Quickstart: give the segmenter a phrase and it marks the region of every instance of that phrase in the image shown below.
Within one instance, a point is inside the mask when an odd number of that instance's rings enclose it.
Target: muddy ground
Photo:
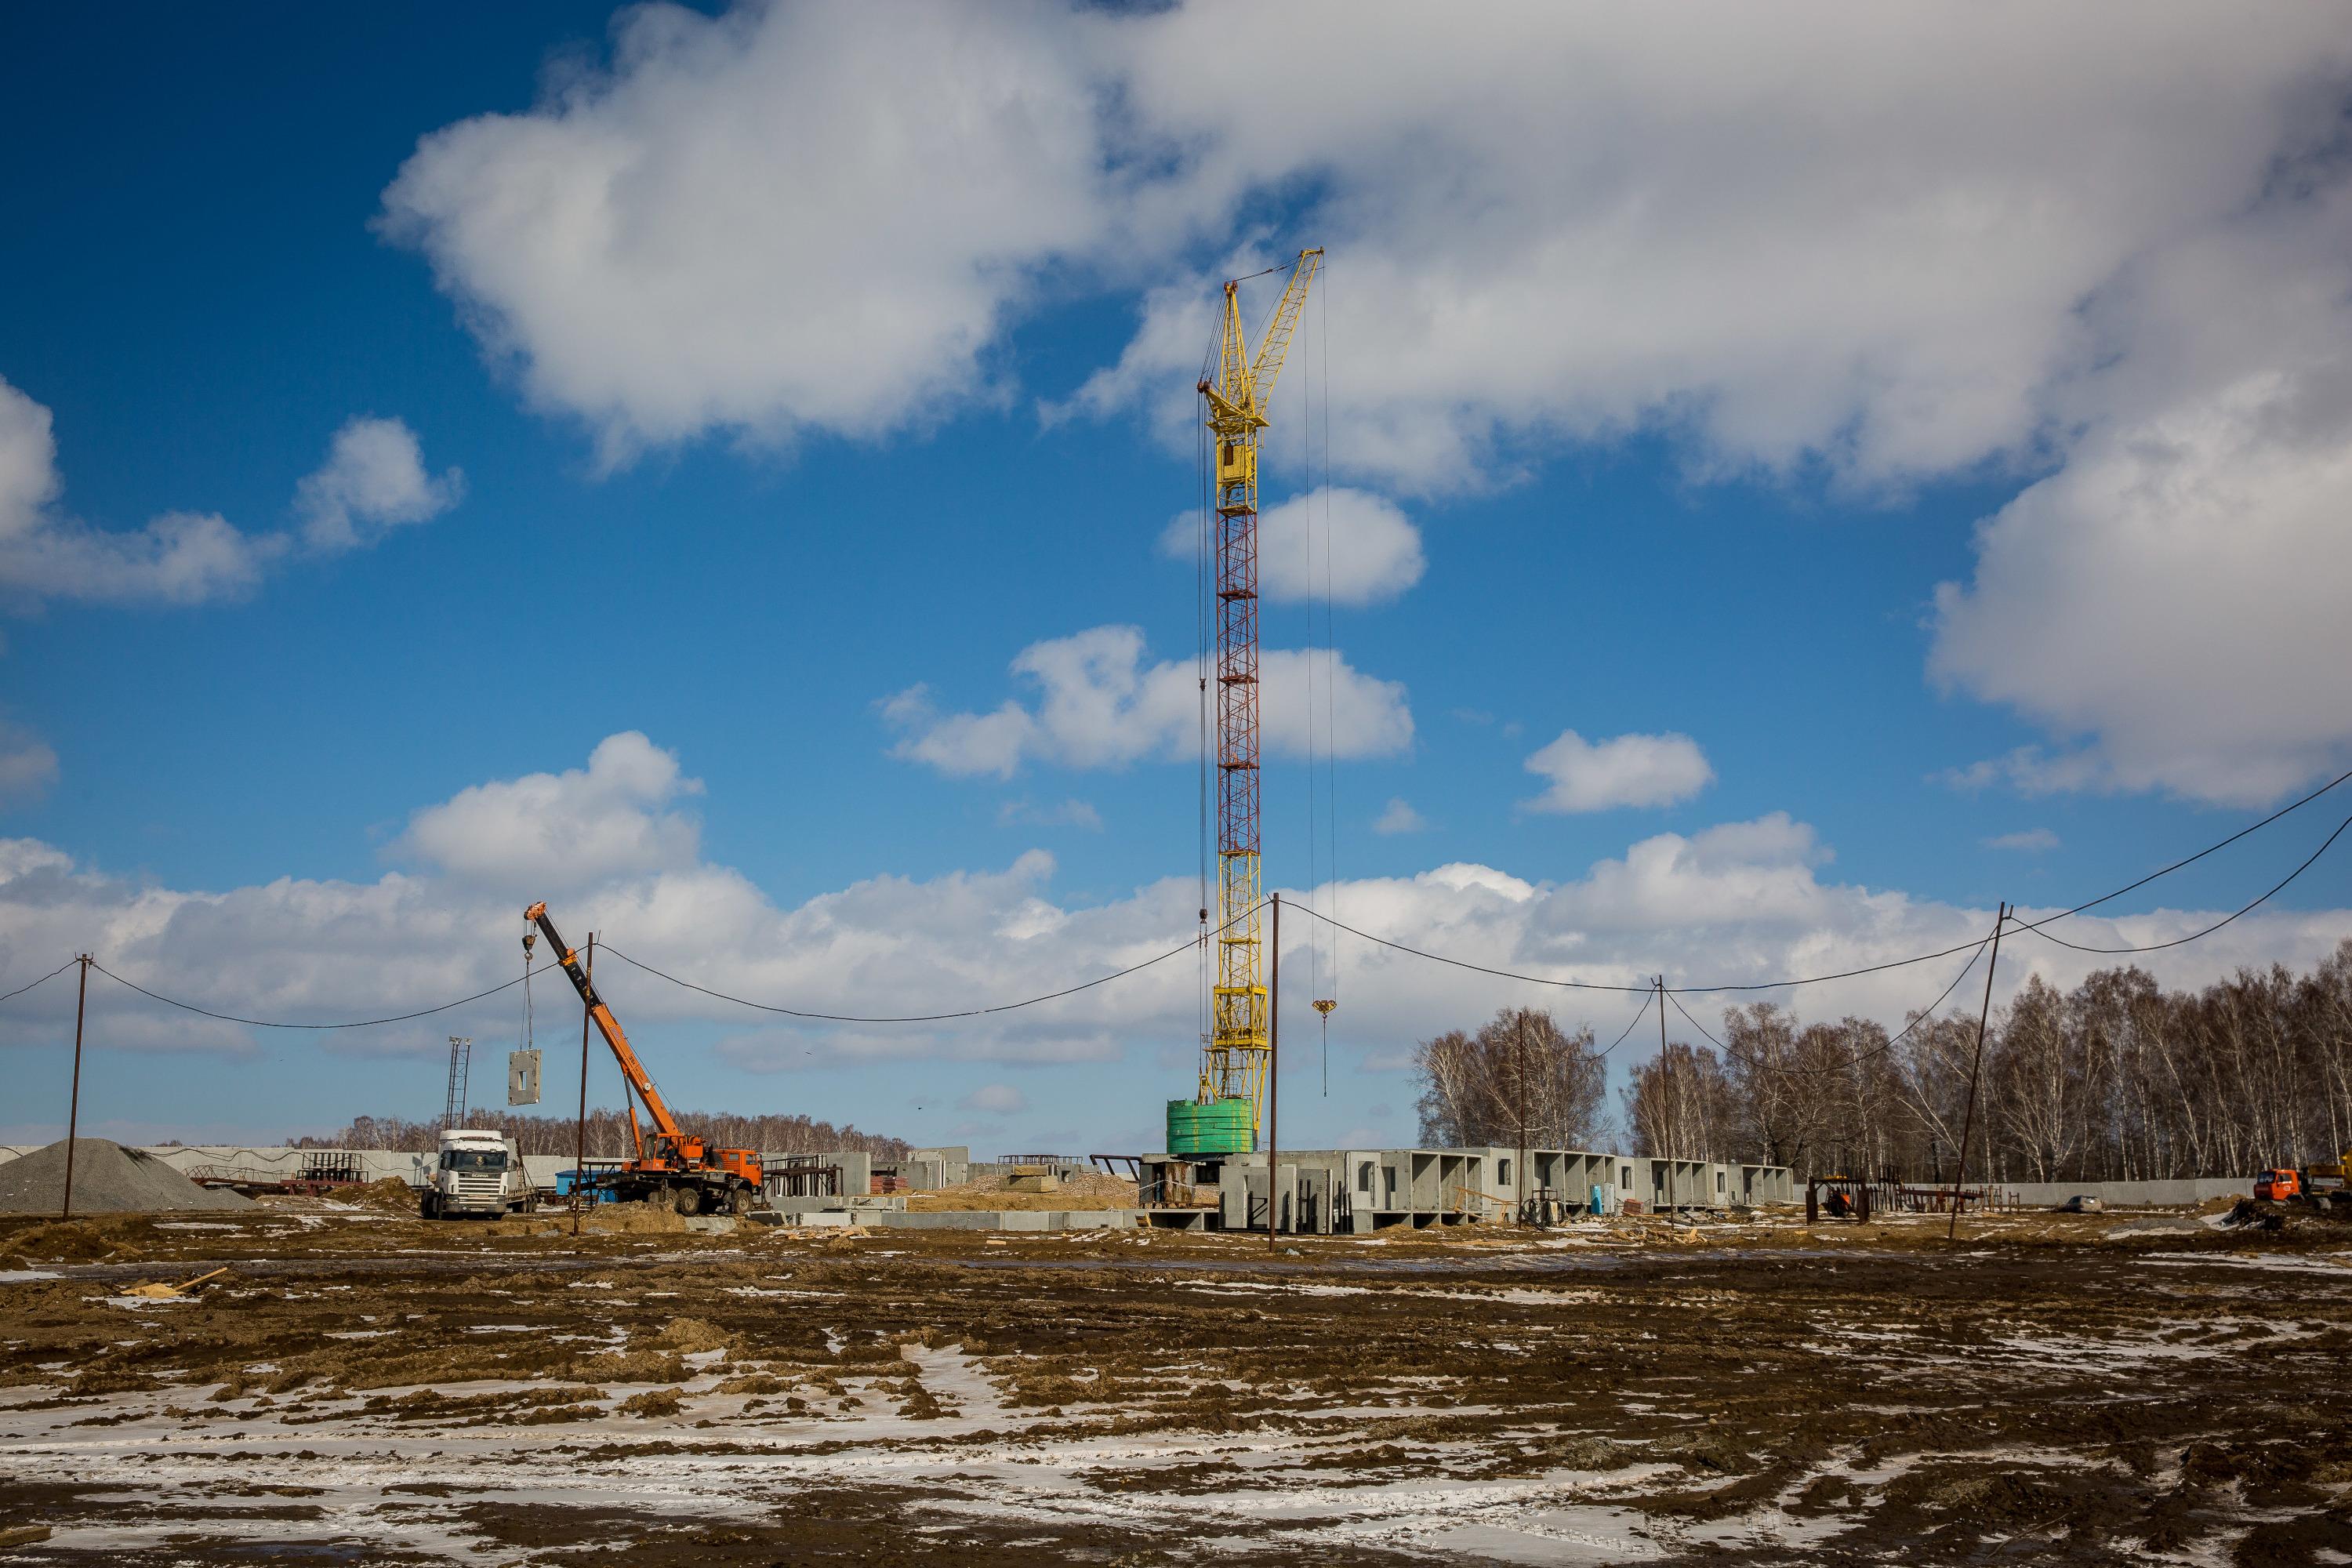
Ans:
[[[1545,1234],[1491,1228],[1290,1243],[1163,1234],[989,1238],[977,1233],[605,1232],[573,1240],[560,1222],[424,1226],[395,1205],[284,1201],[247,1215],[0,1224],[0,1562],[146,1563],[902,1563],[2144,1562],[2276,1563],[2352,1562],[2352,1229],[2319,1225],[2234,1235],[2183,1215],[1978,1220],[1948,1246],[1940,1220],[1863,1226],[1593,1225]],[[141,1303],[121,1289],[230,1267],[193,1301]]]

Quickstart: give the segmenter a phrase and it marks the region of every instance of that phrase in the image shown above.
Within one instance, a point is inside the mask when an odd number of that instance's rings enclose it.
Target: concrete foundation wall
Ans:
[[[2014,1203],[2030,1205],[2057,1205],[2076,1195],[2096,1197],[2109,1206],[2189,1206],[2219,1197],[2252,1196],[2253,1176],[2205,1178],[2125,1182],[1995,1184]]]

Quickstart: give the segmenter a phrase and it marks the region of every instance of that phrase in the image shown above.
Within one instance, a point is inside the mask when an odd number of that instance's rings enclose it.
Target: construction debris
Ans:
[[[127,1287],[121,1291],[121,1295],[149,1300],[176,1300],[198,1293],[203,1286],[229,1273],[228,1268],[224,1266],[176,1284],[163,1282],[148,1282]]]
[[[254,1207],[251,1200],[226,1189],[207,1190],[152,1154],[100,1139],[75,1140],[71,1205],[75,1215],[242,1209]],[[59,1214],[65,1200],[66,1143],[62,1140],[0,1166],[0,1213]]]

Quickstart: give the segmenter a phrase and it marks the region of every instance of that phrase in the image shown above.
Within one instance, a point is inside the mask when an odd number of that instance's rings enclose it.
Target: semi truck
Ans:
[[[493,1130],[450,1128],[441,1131],[436,1161],[428,1184],[421,1198],[421,1213],[425,1219],[494,1217],[523,1211],[534,1205],[535,1193],[528,1178],[519,1149],[510,1137]]]

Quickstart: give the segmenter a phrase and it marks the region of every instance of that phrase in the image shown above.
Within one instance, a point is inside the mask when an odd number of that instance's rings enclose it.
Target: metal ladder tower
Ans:
[[[470,1063],[470,1037],[449,1036],[450,1056],[443,1125],[444,1130],[463,1127],[466,1119]]]

